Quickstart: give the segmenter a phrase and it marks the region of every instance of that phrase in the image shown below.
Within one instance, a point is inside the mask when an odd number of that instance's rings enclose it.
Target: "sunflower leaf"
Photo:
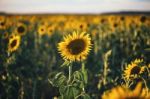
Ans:
[[[54,78],[52,82],[54,86],[59,87],[65,84],[67,80],[65,79],[67,79],[65,75],[61,72],[59,73],[57,73]]]
[[[59,90],[62,97],[62,99],[74,99],[80,92],[80,91],[77,87],[69,85],[68,86],[64,86],[60,87],[60,89]]]

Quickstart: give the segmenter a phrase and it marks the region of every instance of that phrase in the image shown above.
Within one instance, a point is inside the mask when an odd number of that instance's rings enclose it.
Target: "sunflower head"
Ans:
[[[48,36],[51,36],[53,33],[55,29],[55,26],[51,26],[53,25],[49,26],[48,25],[47,32]]]
[[[145,68],[145,66],[141,66],[141,65],[143,61],[144,60],[138,59],[134,60],[133,63],[132,61],[130,65],[129,63],[124,71],[124,78],[128,80],[131,79],[137,79],[135,78],[139,77],[139,75],[140,75],[144,72]]]
[[[126,17],[122,16],[120,18],[121,21],[124,21]]]
[[[142,84],[140,81],[133,90],[130,89],[124,86],[119,86],[115,87],[110,90],[105,92],[102,96],[102,99],[150,99],[150,92],[147,92],[145,88],[142,88]]]
[[[90,39],[89,34],[87,34],[84,32],[81,33],[77,32],[73,32],[73,33],[68,35],[64,37],[63,41],[58,44],[58,50],[61,54],[61,56],[62,56],[64,60],[75,61],[80,61],[85,60],[91,48],[91,37]]]
[[[7,33],[9,32],[5,32],[3,35],[3,38],[6,39],[7,39],[9,34]]]
[[[26,25],[22,23],[18,23],[16,30],[16,34],[17,33],[22,36],[23,35],[25,34],[27,29]]]
[[[8,44],[8,52],[13,52],[17,50],[20,44],[20,39],[22,38],[18,35],[12,35],[9,37]]]
[[[47,26],[45,25],[40,25],[38,28],[38,34],[41,36],[45,35],[47,30]]]
[[[4,16],[0,16],[0,31],[2,29],[6,29],[6,25],[5,18]]]
[[[141,16],[140,18],[140,22],[143,23],[147,20],[146,16]]]

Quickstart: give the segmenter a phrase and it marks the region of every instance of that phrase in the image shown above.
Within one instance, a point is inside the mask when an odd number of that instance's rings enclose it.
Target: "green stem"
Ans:
[[[108,64],[107,65],[107,60],[105,60],[104,63],[104,77],[103,84],[106,85],[107,72]]]
[[[148,67],[145,67],[148,73],[148,78],[150,75],[150,71]]]
[[[87,84],[87,74],[85,68],[85,64],[86,63],[82,62],[81,70],[83,74],[85,84]],[[84,89],[85,85],[84,85],[82,89],[83,92],[85,92],[85,87]]]
[[[69,83],[71,79],[72,69],[72,64],[70,64],[69,67],[69,72],[68,83]]]
[[[81,69],[83,73],[85,70],[85,65],[83,61],[82,64]]]
[[[147,93],[148,95],[148,88],[146,80],[142,77],[141,77],[145,85]]]

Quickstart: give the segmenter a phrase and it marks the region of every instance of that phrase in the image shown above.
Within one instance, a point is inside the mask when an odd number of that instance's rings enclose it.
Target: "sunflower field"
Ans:
[[[0,99],[150,99],[150,16],[145,14],[112,14],[90,15],[54,15],[0,15]]]

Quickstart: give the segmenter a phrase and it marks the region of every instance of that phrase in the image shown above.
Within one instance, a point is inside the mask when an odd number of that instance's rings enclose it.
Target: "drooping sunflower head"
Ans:
[[[12,35],[9,37],[8,46],[8,52],[13,52],[17,50],[20,44],[21,37],[18,35]]]
[[[146,67],[141,65],[143,61],[144,60],[137,59],[133,61],[133,63],[132,61],[130,65],[129,63],[124,71],[124,75],[123,73],[124,78],[128,80],[131,79],[135,79],[139,77],[139,75],[140,75],[144,72],[145,68]]]
[[[70,34],[64,37],[63,41],[58,44],[58,50],[61,54],[61,56],[62,56],[64,60],[75,61],[81,61],[86,59],[89,52],[91,48],[91,39],[88,33],[87,35],[85,32],[80,33],[78,32],[73,32],[73,34]]]
[[[110,90],[105,92],[102,96],[102,99],[150,99],[150,92],[149,92],[144,88],[142,88],[142,83],[140,82],[136,85],[135,89],[132,90],[124,86],[119,86],[115,87]]]

